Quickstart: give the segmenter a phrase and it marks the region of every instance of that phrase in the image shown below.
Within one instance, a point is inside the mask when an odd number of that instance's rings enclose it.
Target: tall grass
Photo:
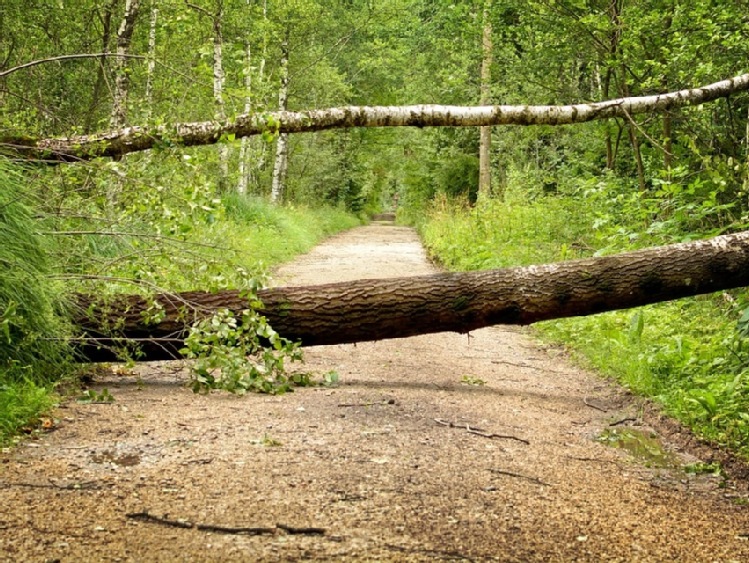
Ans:
[[[63,313],[64,305],[60,286],[50,279],[51,266],[45,240],[39,235],[29,204],[31,200],[24,188],[22,174],[0,159],[0,442],[6,441],[9,436],[35,416],[40,408],[51,405],[51,386],[68,368],[65,345],[58,339],[68,334]]]

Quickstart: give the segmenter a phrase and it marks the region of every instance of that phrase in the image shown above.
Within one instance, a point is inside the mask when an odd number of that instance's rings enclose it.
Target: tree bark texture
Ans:
[[[707,240],[666,246],[606,257],[585,259],[553,264],[469,273],[441,273],[433,275],[382,280],[366,280],[306,287],[285,287],[262,290],[259,294],[265,305],[264,314],[276,331],[288,339],[299,340],[306,346],[351,343],[447,331],[464,333],[483,327],[498,324],[525,325],[548,319],[588,315],[749,285],[749,235],[749,231]],[[145,361],[179,357],[178,350],[190,324],[218,309],[227,308],[236,312],[246,308],[246,301],[237,290],[213,293],[197,292],[155,296],[164,314],[163,321],[150,325],[143,320],[154,301],[140,296],[124,296],[106,305],[98,305],[93,297],[80,296],[80,310],[74,322],[92,339],[79,343],[80,358],[92,361],[109,361],[116,358],[105,346],[116,343],[105,327],[118,327],[117,336],[141,341]]]
[[[100,157],[118,157],[133,152],[174,145],[193,146],[214,144],[224,135],[232,134],[237,138],[258,135],[268,131],[283,133],[299,133],[341,128],[362,127],[435,126],[468,127],[499,125],[558,125],[579,123],[608,118],[628,118],[633,115],[671,110],[680,107],[708,102],[739,92],[749,90],[749,73],[697,88],[650,96],[621,98],[600,102],[560,106],[481,106],[475,107],[432,105],[367,107],[354,106],[297,112],[283,111],[242,115],[230,120],[196,122],[157,126],[133,126],[97,134],[61,138],[39,139],[23,136],[0,137],[0,149],[15,157],[52,162],[80,161]]]
[[[139,11],[139,0],[126,0],[123,18],[117,34],[117,58],[114,66],[115,84],[110,125],[113,128],[123,127],[127,120],[127,100],[129,84],[129,79],[126,67],[127,63],[126,56],[129,52],[136,19]]]

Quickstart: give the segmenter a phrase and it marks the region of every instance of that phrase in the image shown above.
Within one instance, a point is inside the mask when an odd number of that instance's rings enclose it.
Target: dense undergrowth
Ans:
[[[263,197],[231,193],[218,197],[204,167],[192,165],[189,159],[172,159],[165,155],[161,160],[142,159],[144,168],[139,171],[137,158],[124,175],[115,162],[103,168],[78,166],[53,170],[18,170],[0,161],[0,444],[10,443],[22,428],[34,429],[40,413],[55,403],[55,387],[79,369],[70,360],[66,339],[73,331],[66,319],[66,296],[76,292],[97,294],[168,292],[199,289],[247,288],[249,295],[271,267],[306,251],[327,236],[360,223],[359,218],[339,207],[273,206]],[[282,358],[265,358],[275,369]]]
[[[510,174],[505,200],[491,199],[472,207],[458,201],[437,197],[420,229],[430,253],[451,270],[472,270],[543,263],[611,253],[701,237],[740,228],[742,219],[733,215],[732,205],[720,205],[718,192],[705,186],[705,194],[695,194],[701,185],[690,185],[679,178],[661,182],[659,190],[644,193],[614,177],[578,179],[553,194],[540,194],[526,187],[534,185],[527,174]],[[746,318],[741,318],[749,300],[747,291],[732,291],[599,315],[538,323],[534,328],[543,338],[566,344],[581,361],[620,381],[635,392],[650,397],[705,438],[749,456],[749,341],[746,337]]]

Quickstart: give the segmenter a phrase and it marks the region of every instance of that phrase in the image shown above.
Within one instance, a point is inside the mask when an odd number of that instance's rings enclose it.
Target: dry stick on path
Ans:
[[[127,518],[144,522],[160,524],[161,525],[185,529],[196,529],[201,531],[237,535],[275,535],[282,532],[292,535],[315,535],[317,536],[326,534],[326,529],[315,527],[294,527],[283,524],[278,524],[274,527],[231,527],[208,524],[194,523],[186,521],[169,519],[165,517],[158,517],[145,511],[136,513],[127,513]]]
[[[550,484],[543,481],[536,477],[523,475],[518,473],[503,470],[499,469],[490,469],[491,472],[500,475],[506,476],[523,479],[544,486],[551,486]]]
[[[558,125],[580,123],[602,119],[630,117],[637,114],[668,111],[676,108],[708,102],[739,92],[749,90],[749,73],[700,87],[651,96],[619,98],[606,101],[562,106],[480,106],[476,107],[431,105],[366,107],[353,106],[296,112],[284,111],[244,114],[228,120],[181,123],[157,126],[132,126],[96,134],[62,138],[40,139],[24,136],[7,136],[0,138],[0,146],[5,144],[5,151],[14,157],[49,162],[73,162],[101,157],[120,157],[130,153],[165,146],[193,146],[214,144],[227,135],[233,135],[236,139],[267,133],[299,133],[339,128],[412,126],[419,127],[468,127],[502,125]]]
[[[476,427],[472,427],[468,424],[456,424],[452,422],[436,418],[435,420],[438,424],[452,428],[465,429],[468,433],[491,439],[491,438],[506,439],[518,441],[530,446],[530,444],[528,440],[511,435],[506,435],[487,432],[482,429]]]

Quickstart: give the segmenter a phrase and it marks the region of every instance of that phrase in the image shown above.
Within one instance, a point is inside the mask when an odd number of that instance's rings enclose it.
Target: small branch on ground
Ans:
[[[506,476],[523,479],[544,486],[551,486],[550,484],[543,481],[536,477],[523,475],[521,474],[503,470],[499,469],[490,469],[491,472],[500,475]]]
[[[506,439],[518,441],[530,446],[530,444],[528,440],[511,435],[507,435],[487,432],[485,430],[468,425],[456,424],[450,421],[435,418],[434,421],[443,426],[465,429],[468,433],[491,439],[491,438]]]
[[[336,406],[341,407],[367,407],[377,405],[385,405],[383,406],[393,405],[397,404],[395,399],[389,399],[385,400],[376,402],[351,403],[340,403]]]
[[[593,403],[589,402],[587,397],[584,397],[583,401],[585,405],[592,408],[604,413],[608,412],[608,410],[604,408]]]
[[[635,417],[627,417],[616,421],[609,424],[610,427],[616,426],[629,422],[636,422],[639,420]]]
[[[128,513],[125,517],[143,522],[160,524],[166,526],[184,529],[196,529],[202,531],[236,535],[275,535],[281,532],[293,535],[324,535],[327,529],[314,527],[294,527],[279,523],[274,527],[229,527],[209,524],[195,523],[187,521],[168,519],[170,518],[155,516],[145,511],[137,513]]]
[[[585,462],[609,463],[617,464],[616,460],[601,459],[588,457],[584,457],[570,456],[568,454],[567,458],[573,460]]]
[[[75,491],[82,490],[98,490],[102,488],[102,485],[94,481],[87,481],[89,482],[71,483],[59,484],[54,482],[46,483],[38,483],[16,482],[0,483],[0,488],[22,487],[33,488],[41,488],[65,490]]]

